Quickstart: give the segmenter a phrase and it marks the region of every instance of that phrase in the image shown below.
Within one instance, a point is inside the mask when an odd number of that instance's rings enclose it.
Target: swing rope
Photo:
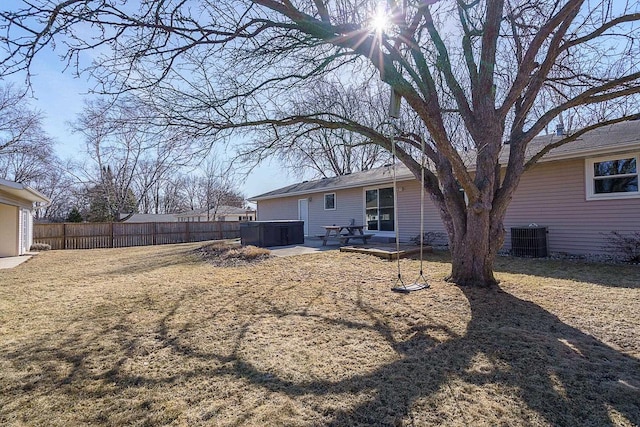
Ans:
[[[395,292],[406,293],[426,289],[430,287],[425,278],[423,272],[424,214],[424,182],[425,160],[425,145],[424,138],[421,143],[421,186],[420,190],[421,194],[420,223],[420,271],[416,282],[409,285],[405,284],[402,278],[400,259],[400,250],[398,218],[397,187],[397,161],[395,136],[395,125],[391,133],[392,154],[393,160],[392,165],[394,205],[395,210],[394,215],[394,223],[396,247],[397,273],[397,278],[395,283],[391,290]]]
[[[429,287],[426,279],[423,274],[424,250],[424,211],[425,183],[425,141],[422,137],[421,144],[421,183],[420,192],[421,196],[420,201],[420,269],[418,278],[416,280],[416,284],[421,284],[425,287]]]
[[[395,129],[394,123],[392,117],[391,126],[392,126],[391,133],[392,157],[393,194],[394,200],[394,224],[396,248],[397,272],[397,278],[392,290],[397,289],[406,289],[406,286],[402,278],[400,259],[400,251],[399,234],[397,208],[397,183],[396,162],[397,158],[396,154]]]

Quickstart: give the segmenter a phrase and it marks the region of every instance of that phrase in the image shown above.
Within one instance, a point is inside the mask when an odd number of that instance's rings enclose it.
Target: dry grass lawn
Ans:
[[[373,257],[332,251],[227,267],[214,266],[195,251],[199,244],[104,250],[47,252],[12,270],[0,270],[0,425],[31,426],[120,425],[311,426],[323,425],[570,426],[640,425],[640,267],[499,258],[497,268],[501,288],[489,291],[459,288],[443,281],[450,267],[444,254],[430,254],[425,269],[432,289],[407,295],[391,293],[396,265]],[[418,261],[401,261],[408,281],[418,272]]]

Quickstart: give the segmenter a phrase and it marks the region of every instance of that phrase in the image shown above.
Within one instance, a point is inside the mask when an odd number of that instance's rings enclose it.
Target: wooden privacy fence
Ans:
[[[34,224],[34,243],[45,243],[50,245],[52,249],[81,249],[112,248],[180,243],[236,238],[240,236],[240,222],[215,221],[217,222],[168,222],[134,223],[68,223]]]

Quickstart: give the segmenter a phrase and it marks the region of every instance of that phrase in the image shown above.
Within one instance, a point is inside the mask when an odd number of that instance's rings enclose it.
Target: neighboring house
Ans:
[[[0,257],[18,256],[28,252],[33,242],[33,211],[36,206],[45,206],[50,203],[49,199],[39,192],[29,187],[19,183],[0,179]]]
[[[123,222],[130,223],[141,223],[164,222],[178,222],[177,214],[133,214],[133,215]],[[121,213],[119,218],[122,219],[129,215]]]
[[[210,209],[207,213],[207,209],[195,210],[177,214],[176,216],[180,222],[193,222],[216,221],[238,221],[242,222],[255,220],[257,211],[250,209],[222,205],[215,209]]]
[[[524,175],[508,209],[504,224],[507,233],[504,249],[510,249],[510,228],[535,224],[548,227],[547,243],[551,252],[563,252],[575,254],[606,253],[607,234],[614,230],[624,233],[640,231],[640,193],[638,188],[640,157],[640,120],[603,127],[585,134],[577,140],[552,150]],[[385,237],[395,237],[394,215],[398,215],[399,241],[408,241],[420,233],[420,184],[403,165],[397,168],[397,206],[394,207],[392,166],[388,166],[348,175],[296,184],[250,198],[257,203],[258,220],[305,220],[305,235],[324,234],[323,225],[348,224],[351,220],[366,226],[366,232]],[[427,195],[425,199],[424,231],[444,232],[444,228],[435,206]],[[553,135],[534,138],[529,149],[530,156],[541,147],[561,137]],[[510,147],[506,144],[500,158],[505,165]]]

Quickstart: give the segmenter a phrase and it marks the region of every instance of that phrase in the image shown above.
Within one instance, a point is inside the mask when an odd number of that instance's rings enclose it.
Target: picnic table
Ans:
[[[326,246],[328,240],[337,240],[344,244],[348,244],[351,239],[361,239],[365,245],[369,238],[373,237],[373,234],[364,234],[364,225],[332,225],[330,226],[322,226],[325,230],[325,234],[316,236],[323,240],[323,246]]]

